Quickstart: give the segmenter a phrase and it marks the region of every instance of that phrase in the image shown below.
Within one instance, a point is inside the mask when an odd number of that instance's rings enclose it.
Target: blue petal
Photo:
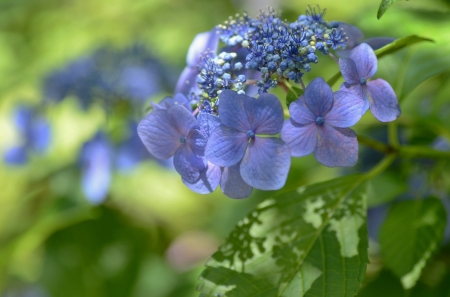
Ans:
[[[193,67],[187,66],[183,71],[178,79],[175,90],[175,93],[181,93],[185,95],[189,95],[193,89],[194,93],[197,88],[198,90],[197,82],[196,78],[199,73],[197,67]]]
[[[45,151],[50,143],[51,136],[51,132],[49,123],[43,118],[36,118],[34,121],[32,126],[30,127],[28,143],[35,151],[41,153]]]
[[[180,139],[183,135],[176,129],[171,117],[170,118],[166,109],[157,109],[146,116],[139,124],[137,129],[139,136],[147,149],[151,154],[160,159],[167,159],[174,155],[176,151],[181,145]]]
[[[219,40],[219,36],[216,32],[215,27],[210,31],[197,34],[191,44],[188,51],[187,56],[186,62],[188,66],[192,67],[196,67],[201,61],[200,57],[205,51],[209,51],[215,53],[217,52],[218,44]]]
[[[219,96],[219,116],[222,124],[238,131],[246,133],[248,131],[252,128],[245,110],[245,101],[256,100],[250,97],[243,94],[239,94],[235,91],[229,90],[223,90]]]
[[[277,134],[280,132],[283,125],[284,119],[283,109],[281,103],[275,95],[265,93],[261,95],[258,99],[251,98],[250,100],[246,100],[244,105],[248,120],[251,126],[251,130],[257,134],[265,134],[272,135]]]
[[[358,157],[358,145],[356,135],[354,131],[348,128],[337,128],[324,124],[318,131],[319,135],[317,145],[314,151],[314,154],[317,160],[322,164],[329,167],[334,167],[338,166],[345,167],[352,166],[356,164]]]
[[[32,126],[33,112],[31,108],[26,106],[18,106],[14,111],[14,121],[19,131],[24,135],[26,135],[29,128]]]
[[[367,91],[368,99],[370,103],[370,109],[372,113],[379,121],[384,122],[388,122],[392,121],[396,119],[401,115],[401,111],[398,102],[398,100],[394,91],[390,85],[385,81],[381,79],[377,79],[375,80],[367,82]]]
[[[199,128],[197,121],[190,111],[184,107],[176,105],[168,108],[167,113],[170,118],[172,123],[174,124],[174,128],[178,130],[182,135],[186,137],[190,130]]]
[[[288,146],[281,140],[277,138],[263,138],[255,137],[254,141],[251,141],[242,160],[240,170],[242,178],[246,183],[255,188],[265,190],[276,190],[281,188],[284,186],[290,166],[290,155]]]
[[[340,91],[349,92],[355,95],[363,100],[364,104],[362,111],[362,115],[363,114],[369,109],[370,104],[368,99],[366,95],[366,86],[363,86],[359,84],[350,85],[346,85],[345,81],[340,87]]]
[[[299,157],[304,156],[311,154],[314,150],[317,144],[317,124],[302,125],[297,123],[291,119],[285,121],[280,137],[288,145],[290,152],[291,156],[295,157]]]
[[[293,102],[289,105],[289,112],[291,117],[296,123],[304,125],[315,123],[316,119],[316,117],[312,112],[306,105],[304,101],[304,96],[301,96],[299,99]]]
[[[200,172],[207,168],[207,163],[205,158],[197,156],[192,150],[189,145],[184,144],[180,146],[180,147],[176,152],[174,156],[174,166],[176,170],[181,176],[185,180],[190,183],[196,183],[200,177]]]
[[[199,124],[201,133],[208,139],[210,136],[211,132],[215,129],[220,126],[220,119],[219,117],[212,114],[206,113],[201,111],[197,117],[197,120]]]
[[[146,148],[143,144],[137,132],[137,127],[136,123],[132,122],[129,125],[129,132],[131,135],[123,142],[119,146],[117,150],[116,157],[116,165],[119,170],[126,172],[133,169],[138,163],[144,160],[152,158],[152,157]]]
[[[232,166],[240,161],[244,155],[246,148],[248,144],[248,137],[246,134],[225,126],[221,124],[218,128],[213,131],[207,143],[205,153],[206,158],[211,162],[219,166],[224,167]]]
[[[335,98],[333,106],[329,113],[324,117],[325,123],[332,126],[344,128],[352,126],[358,122],[362,116],[362,112],[364,105],[363,99],[349,92],[339,91],[334,93],[334,98]]]
[[[17,147],[13,147],[7,150],[4,155],[4,162],[11,165],[23,165],[28,162],[28,157],[25,146],[19,146]]]
[[[339,60],[339,64],[340,70],[347,84],[360,84],[360,79],[355,63],[352,59],[348,58],[340,58]]]
[[[184,179],[182,179],[183,183],[190,189],[195,192],[201,194],[206,194],[214,192],[218,186],[221,178],[221,168],[209,162],[208,163],[207,168],[201,172],[200,177],[197,182],[193,183],[189,183]]]
[[[186,142],[190,147],[194,154],[198,156],[204,156],[205,147],[207,142],[204,136],[199,130],[195,129],[191,129],[188,134],[187,139],[186,137]]]
[[[240,162],[232,166],[223,168],[222,169],[222,177],[220,183],[221,189],[223,193],[227,196],[231,198],[238,199],[246,198],[250,196],[252,192],[253,188],[244,181],[241,176],[240,171],[240,167],[241,163]]]
[[[365,78],[367,79],[372,77],[376,73],[377,69],[377,59],[375,54],[372,48],[368,44],[362,43],[355,48],[351,51],[350,58],[354,61],[360,78]]]
[[[81,158],[82,162],[82,189],[87,199],[94,204],[99,204],[103,202],[107,195],[110,186],[111,176],[111,149],[109,143],[103,135],[99,133],[95,138],[84,145]]]
[[[346,43],[347,49],[352,49],[359,44],[364,37],[364,33],[357,27],[352,25],[346,24],[348,23],[339,22],[339,25],[337,29],[338,30],[344,29],[343,30],[348,38]]]
[[[309,83],[305,90],[304,97],[305,102],[312,112],[316,117],[320,116],[323,117],[331,108],[333,104],[333,93],[331,89],[325,81],[320,76]]]
[[[178,105],[183,106],[191,112],[192,108],[188,100],[185,95],[181,93],[178,93],[174,95],[176,96],[168,96],[162,99],[158,104],[154,103],[152,103],[153,107],[156,109],[168,109],[173,106],[177,106]]]

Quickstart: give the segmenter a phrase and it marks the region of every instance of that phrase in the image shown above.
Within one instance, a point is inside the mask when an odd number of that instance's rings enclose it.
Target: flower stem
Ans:
[[[362,135],[358,135],[357,137],[360,144],[363,144],[375,150],[379,151],[383,153],[389,154],[394,151],[394,149],[388,145],[386,144],[373,139]]]
[[[330,52],[329,51],[329,55],[332,59],[333,58],[334,61],[339,64],[339,61],[337,57],[335,56]]]

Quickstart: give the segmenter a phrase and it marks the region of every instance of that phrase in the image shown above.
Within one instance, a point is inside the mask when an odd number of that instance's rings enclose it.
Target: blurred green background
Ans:
[[[120,114],[111,114],[100,104],[94,104],[84,111],[70,96],[61,102],[44,105],[43,78],[78,58],[90,54],[101,48],[123,49],[138,43],[143,45],[174,74],[173,81],[185,66],[187,50],[195,34],[206,31],[245,9],[254,16],[268,5],[283,10],[283,17],[292,22],[306,10],[306,3],[297,1],[257,1],[157,0],[137,1],[115,0],[1,0],[0,5],[0,155],[12,145],[22,141],[13,121],[13,110],[19,102],[39,106],[42,113],[49,119],[52,135],[49,149],[43,155],[31,155],[29,162],[21,167],[0,163],[0,296],[97,296],[152,296],[197,296],[195,289],[203,265],[237,222],[258,203],[276,193],[256,191],[246,200],[231,200],[218,191],[209,195],[194,194],[184,186],[176,172],[153,161],[144,161],[129,173],[114,172],[108,197],[102,205],[94,206],[87,201],[81,189],[78,159],[81,146],[101,128],[121,124]],[[375,19],[380,0],[358,0],[350,2],[324,0],[310,3],[327,9],[325,19],[342,21],[360,27],[367,37],[380,36],[399,37],[416,34],[436,39],[436,44],[414,46],[418,48],[448,52],[450,41],[449,2],[437,0],[398,2],[379,20]],[[424,99],[431,100],[428,116],[436,116],[444,103],[449,100],[449,74],[432,78],[409,95],[402,106],[405,117],[420,117]],[[325,180],[343,174],[342,170],[318,165],[312,156],[295,159],[284,191],[312,182]],[[378,77],[385,77],[398,92],[401,87],[399,70],[404,53],[380,60]],[[406,191],[407,173],[401,172],[391,179],[389,175],[384,175],[384,192],[377,196],[386,200]],[[318,57],[322,60],[306,78],[307,82],[319,74],[327,80],[338,71],[337,65],[329,57]],[[137,120],[145,114],[145,106],[172,93],[167,89],[152,95],[141,110],[132,116]],[[368,114],[354,130],[370,135],[370,129],[378,125]],[[419,137],[411,132],[404,137],[429,144],[432,137]]]

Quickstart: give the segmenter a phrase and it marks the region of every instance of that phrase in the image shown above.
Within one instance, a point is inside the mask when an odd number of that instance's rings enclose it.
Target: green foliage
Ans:
[[[422,200],[408,201],[401,202],[393,206],[380,230],[380,240],[381,250],[386,266],[394,272],[401,280],[403,287],[407,289],[412,288],[420,277],[421,272],[431,257],[439,247],[442,240],[446,224],[446,211],[441,202],[435,198],[430,198]]]
[[[286,105],[289,107],[290,104],[295,101],[302,95],[304,94],[303,89],[295,87],[291,87],[293,88],[289,90],[287,95],[286,96]]]
[[[239,222],[226,241],[207,263],[198,288],[202,297],[213,296],[285,296],[354,296],[365,273],[367,261],[366,198],[366,186],[360,176],[347,176],[325,182],[309,185],[265,201],[259,205],[245,218]]]
[[[387,10],[390,6],[399,1],[400,0],[382,0],[379,7],[377,14],[377,18],[380,19],[381,17]]]

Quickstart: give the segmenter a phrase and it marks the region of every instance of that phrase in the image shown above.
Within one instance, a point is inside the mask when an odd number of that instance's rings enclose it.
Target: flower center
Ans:
[[[180,137],[180,143],[184,144],[186,142],[186,138],[184,137]]]
[[[319,117],[316,118],[316,124],[320,126],[322,126],[324,123],[324,118],[319,116]]]
[[[246,133],[249,139],[252,138],[256,137],[255,136],[255,133],[251,130],[250,130]]]
[[[367,81],[367,79],[366,78],[362,78],[361,77],[360,82],[361,85],[365,85]]]

